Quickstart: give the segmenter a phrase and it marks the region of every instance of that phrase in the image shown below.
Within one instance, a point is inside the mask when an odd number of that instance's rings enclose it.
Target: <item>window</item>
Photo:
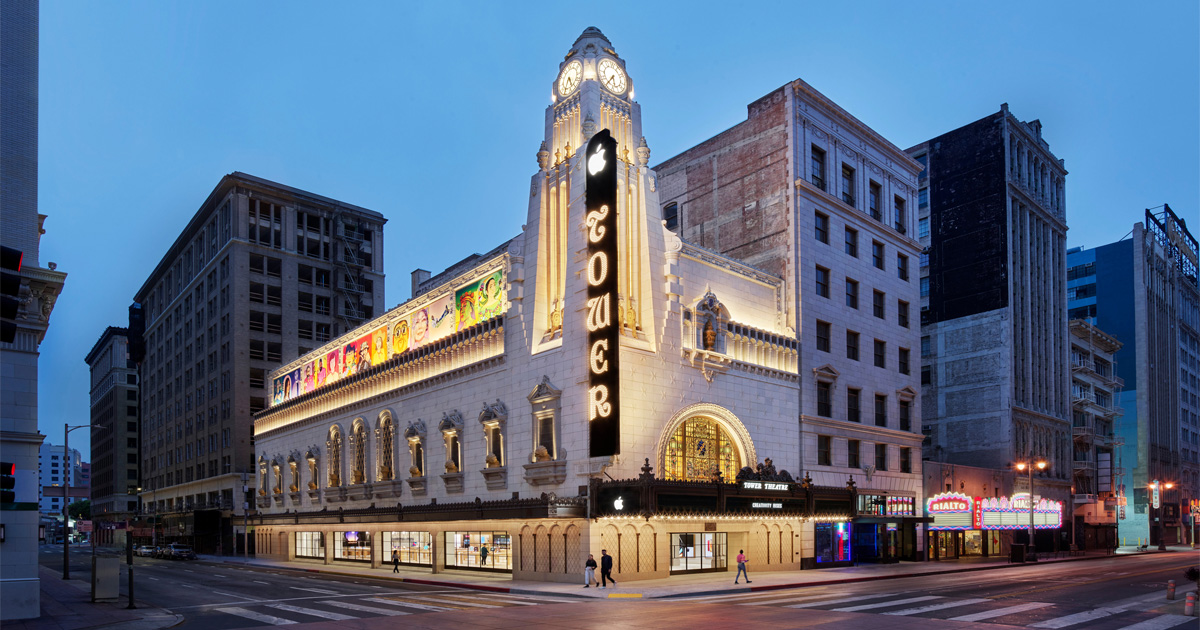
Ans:
[[[877,394],[875,396],[875,425],[881,427],[887,427],[887,395]]]
[[[675,231],[678,229],[679,225],[678,203],[673,202],[666,205],[663,210],[663,219],[668,230]]]
[[[364,483],[366,479],[365,462],[366,464],[366,444],[367,438],[365,424],[360,418],[353,423],[351,438],[351,478],[350,483],[355,485]]]
[[[911,415],[912,401],[902,399],[899,401],[900,407],[900,430],[907,431],[911,431]]]
[[[820,242],[828,244],[829,240],[828,232],[829,222],[828,216],[820,212],[816,212],[814,217],[815,221],[814,226],[814,237]]]
[[[831,436],[819,435],[818,438],[818,465],[827,466],[831,466]]]
[[[314,305],[313,294],[304,292],[298,292],[298,303],[297,307],[299,311],[312,313],[314,309]]]
[[[831,401],[832,391],[832,384],[828,382],[817,382],[817,415],[823,417],[832,417],[832,405]]]
[[[885,306],[886,294],[877,290],[873,290],[873,313],[876,318],[884,319],[886,315],[885,310]]]
[[[390,563],[394,551],[401,565],[432,566],[432,548],[433,540],[431,532],[396,532],[384,531],[382,535],[383,542],[382,551],[383,555],[382,562]]]
[[[342,487],[342,480],[340,475],[343,438],[340,428],[335,426],[330,429],[328,436],[327,447],[328,456],[327,487]]]
[[[927,187],[919,188],[918,195],[918,202],[919,208],[923,208],[928,207],[929,203],[929,192]]]
[[[919,262],[919,266],[923,268],[929,266],[929,255],[927,251],[922,251],[920,255]]]
[[[249,285],[249,301],[257,303],[265,303],[265,284],[251,282]],[[213,304],[210,300],[210,306]]]
[[[816,292],[818,296],[829,298],[830,294],[829,285],[829,269],[817,265],[815,272],[815,276]]]
[[[861,467],[860,463],[861,445],[860,440],[847,440],[847,466],[852,469],[857,469]]]
[[[813,185],[822,190],[826,190],[825,179],[825,152],[814,145],[811,149],[811,180]]]
[[[847,359],[859,360],[859,340],[860,336],[858,332],[847,330],[846,335],[846,343]]]
[[[512,572],[513,553],[511,538],[507,531],[446,531],[445,536],[444,553],[443,558],[447,568],[504,572]]]
[[[900,468],[902,473],[912,473],[911,454],[911,448],[900,448]]]
[[[887,444],[875,444],[875,465],[876,471],[887,471]]]
[[[530,398],[532,404],[533,420],[533,430],[535,449],[535,455],[538,461],[543,461],[537,451],[545,450],[544,457],[553,460],[557,458],[557,431],[561,406],[561,391],[551,385],[548,377],[544,377]]]
[[[900,373],[906,375],[910,374],[910,350],[906,348],[898,348],[898,368]]]
[[[858,254],[858,232],[852,228],[846,227],[845,230],[845,244],[844,249],[847,254],[857,258]]]
[[[877,367],[886,367],[886,342],[876,339],[874,342],[874,365]]]
[[[858,306],[858,282],[850,279],[846,279],[845,284],[845,295],[846,305],[857,310]]]
[[[393,458],[394,424],[390,415],[385,412],[379,422],[379,445],[378,478],[382,481],[394,480]]]
[[[873,266],[881,270],[885,268],[884,257],[884,245],[877,241],[872,241],[872,262]]]
[[[895,223],[895,229],[901,233],[905,233],[907,229],[906,225],[907,221],[906,206],[906,202],[901,196],[896,196],[894,199]]]
[[[372,546],[371,533],[366,531],[334,531],[332,535],[334,546],[333,555],[334,559],[362,562],[370,562]]]
[[[909,313],[909,303],[899,299],[897,303],[898,323],[901,327],[909,328],[910,324]]]
[[[852,422],[861,423],[861,418],[860,402],[861,400],[861,389],[856,389],[848,388],[847,393],[847,419]]]
[[[869,185],[869,212],[871,217],[877,220],[881,220],[881,185],[872,181]]]
[[[929,217],[919,219],[918,227],[918,237],[921,238],[930,237],[930,230]]]
[[[325,555],[324,533],[320,532],[295,532],[295,556],[299,557],[324,559]]]
[[[670,480],[699,481],[712,481],[719,471],[723,479],[730,480],[735,478],[742,465],[738,449],[734,445],[730,437],[717,421],[703,417],[691,417],[680,424],[669,441],[664,456],[664,478]]]
[[[817,350],[825,352],[830,352],[830,346],[831,324],[827,322],[817,321],[816,328],[816,344]]]
[[[908,281],[909,277],[909,260],[907,256],[903,254],[897,254],[897,274],[900,279]]]
[[[851,207],[855,207],[855,191],[854,180],[855,170],[847,165],[842,164],[842,200]]]
[[[931,353],[931,336],[921,336],[921,356],[929,356]]]
[[[922,277],[920,280],[920,297],[928,297],[930,293],[930,283],[928,277]]]

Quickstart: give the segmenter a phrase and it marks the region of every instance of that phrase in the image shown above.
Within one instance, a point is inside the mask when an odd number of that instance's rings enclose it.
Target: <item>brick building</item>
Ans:
[[[90,407],[91,411],[91,508],[93,520],[98,523],[121,523],[123,527],[126,520],[136,518],[138,513],[139,464],[139,391],[137,367],[129,355],[129,329],[108,326],[85,358],[91,373]],[[98,524],[95,529],[99,544],[110,544],[116,542],[112,535],[113,529]]]

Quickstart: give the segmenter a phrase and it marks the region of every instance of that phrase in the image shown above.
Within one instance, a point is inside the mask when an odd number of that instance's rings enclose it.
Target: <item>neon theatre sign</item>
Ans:
[[[589,382],[587,403],[590,435],[590,457],[610,456],[620,453],[619,356],[619,328],[614,316],[618,301],[618,254],[616,212],[617,191],[616,152],[617,144],[608,130],[601,130],[588,142],[586,154],[586,188],[585,195],[588,261],[586,266],[588,351],[587,355]]]

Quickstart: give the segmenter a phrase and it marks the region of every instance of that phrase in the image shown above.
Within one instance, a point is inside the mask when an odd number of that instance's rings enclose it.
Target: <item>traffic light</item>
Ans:
[[[0,462],[0,504],[7,505],[16,503],[16,496],[15,488],[16,484],[15,471],[15,464],[8,462]]]
[[[20,270],[24,252],[5,246],[0,246],[0,342],[9,343],[14,342],[16,331],[16,317],[19,304],[19,294],[21,282]]]

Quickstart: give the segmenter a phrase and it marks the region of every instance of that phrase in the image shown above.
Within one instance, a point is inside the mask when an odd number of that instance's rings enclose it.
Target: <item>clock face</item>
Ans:
[[[598,72],[601,83],[607,89],[615,94],[623,94],[626,89],[626,78],[624,73],[616,62],[610,59],[605,58],[600,61],[598,65]]]
[[[560,76],[558,83],[558,90],[561,96],[567,96],[576,90],[582,77],[582,64],[577,60],[567,65]]]

